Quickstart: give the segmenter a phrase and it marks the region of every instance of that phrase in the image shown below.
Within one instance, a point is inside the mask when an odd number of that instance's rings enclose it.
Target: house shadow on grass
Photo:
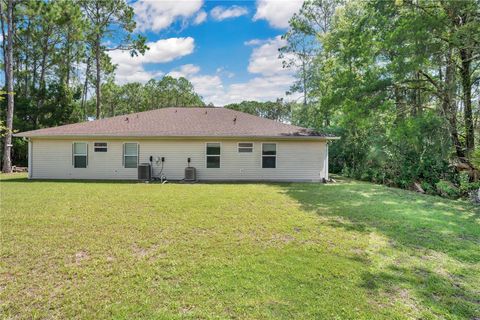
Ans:
[[[477,208],[466,203],[447,200],[438,197],[421,195],[411,192],[372,184],[349,181],[341,181],[340,183],[324,185],[310,184],[289,184],[283,186],[282,191],[300,204],[304,211],[313,213],[325,218],[325,223],[332,227],[365,234],[376,232],[386,237],[394,252],[400,252],[410,257],[407,262],[386,260],[387,264],[384,268],[370,268],[363,274],[361,286],[372,294],[380,291],[385,294],[391,293],[393,302],[399,296],[413,294],[416,301],[421,301],[422,310],[427,310],[431,317],[453,315],[458,318],[475,319],[480,316],[480,301],[478,286],[470,286],[469,283],[478,281],[480,274],[479,270],[480,258],[480,213]],[[447,265],[454,264],[443,271],[437,268],[444,263],[443,259],[450,261]]]

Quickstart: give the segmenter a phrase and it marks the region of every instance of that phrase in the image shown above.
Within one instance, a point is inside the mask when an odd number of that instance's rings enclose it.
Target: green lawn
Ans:
[[[155,184],[92,182],[27,181],[23,175],[1,176],[0,318],[175,319],[313,319],[478,319],[480,315],[480,211],[469,204],[361,182],[342,181],[336,184]]]

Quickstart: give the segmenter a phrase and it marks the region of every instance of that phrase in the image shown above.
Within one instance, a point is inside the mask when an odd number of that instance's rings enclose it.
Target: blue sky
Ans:
[[[278,48],[284,45],[284,41],[279,37],[287,31],[289,18],[300,8],[302,2],[294,0],[220,1],[186,0],[168,1],[152,1],[140,0],[133,3],[137,25],[137,32],[146,35],[150,49],[144,56],[131,58],[127,52],[115,51],[110,53],[113,62],[117,64],[116,81],[121,84],[134,81],[145,82],[152,78],[160,78],[167,74],[177,77],[184,76],[192,82],[197,92],[203,96],[205,102],[221,106],[230,103],[245,100],[254,100],[265,101],[283,97],[294,80],[293,70],[282,69],[282,63],[278,56]]]

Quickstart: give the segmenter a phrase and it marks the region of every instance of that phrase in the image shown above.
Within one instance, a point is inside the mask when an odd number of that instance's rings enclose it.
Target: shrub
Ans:
[[[470,178],[467,172],[461,172],[459,175],[459,191],[462,195],[466,196],[467,195],[472,191],[477,190],[480,188],[480,181],[473,182],[469,182]]]
[[[461,193],[459,189],[452,182],[444,180],[440,180],[435,186],[437,191],[439,195],[449,198],[454,199],[460,197]]]
[[[436,190],[434,186],[431,184],[425,181],[423,181],[422,183],[421,181],[421,186],[423,190],[424,190],[426,194],[436,194]]]

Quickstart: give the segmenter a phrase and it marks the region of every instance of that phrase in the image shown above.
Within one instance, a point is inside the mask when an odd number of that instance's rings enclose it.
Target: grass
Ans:
[[[23,175],[1,176],[0,251],[0,317],[7,318],[224,319],[228,318],[249,319],[478,319],[480,315],[480,211],[469,204],[366,183],[343,180],[336,184],[154,184],[66,181],[27,181]]]

